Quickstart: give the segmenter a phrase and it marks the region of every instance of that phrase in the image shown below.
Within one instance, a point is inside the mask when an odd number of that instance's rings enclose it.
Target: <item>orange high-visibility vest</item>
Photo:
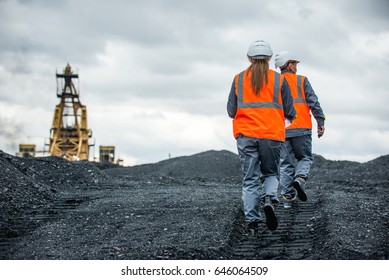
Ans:
[[[293,122],[287,129],[301,128],[305,128],[312,129],[312,123],[310,110],[306,102],[306,95],[304,89],[304,85],[305,77],[300,75],[296,75],[292,73],[283,73],[282,75],[287,81],[290,87],[293,99],[293,103],[296,111],[296,118]]]
[[[281,95],[282,79],[280,74],[272,70],[268,70],[268,83],[261,88],[259,93],[257,96],[252,88],[251,81],[251,71],[246,70],[235,76],[235,93],[237,96],[237,111],[234,119],[233,120],[233,129],[234,137],[237,138],[241,134],[247,137],[270,139],[274,140],[285,141],[285,129],[284,114]]]

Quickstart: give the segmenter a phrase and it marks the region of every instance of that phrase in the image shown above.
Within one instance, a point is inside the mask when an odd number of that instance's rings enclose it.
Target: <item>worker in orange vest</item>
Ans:
[[[285,119],[292,122],[296,115],[290,90],[288,84],[280,74],[269,69],[269,62],[273,53],[269,44],[261,39],[250,43],[247,55],[248,59],[251,64],[247,69],[236,75],[233,81],[227,104],[227,110],[229,117],[233,118],[233,134],[237,141],[237,147],[240,159],[243,176],[242,196],[245,218],[247,223],[249,237],[256,237],[258,233],[258,226],[262,219],[260,205],[261,201],[265,215],[267,227],[274,232],[278,226],[278,222],[273,205],[279,203],[277,191],[278,187],[279,165],[281,145],[285,139]],[[260,192],[260,185],[263,186]]]
[[[281,149],[280,174],[280,188],[285,208],[292,208],[297,202],[297,197],[302,201],[307,201],[307,194],[305,188],[305,184],[308,179],[310,168],[313,162],[312,149],[312,127],[311,112],[317,123],[317,134],[319,138],[324,135],[325,127],[324,125],[325,117],[317,96],[307,78],[301,75],[297,75],[297,64],[300,62],[292,52],[288,51],[284,51],[276,54],[275,61],[275,66],[281,68],[281,75],[287,80],[291,90],[295,109],[297,113],[297,117],[290,126],[286,127],[286,140]]]

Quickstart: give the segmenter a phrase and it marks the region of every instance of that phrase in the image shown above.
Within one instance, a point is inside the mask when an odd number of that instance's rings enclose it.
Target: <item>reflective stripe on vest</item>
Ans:
[[[294,103],[306,103],[306,101],[303,97],[302,90],[302,76],[298,75],[297,76],[297,89],[298,97],[292,101],[294,101]]]
[[[268,83],[261,88],[258,96],[253,90],[251,84],[251,73],[247,70],[240,73],[235,76],[235,91],[237,98],[237,112],[233,122],[234,137],[237,138],[240,134],[248,137],[268,139],[281,141],[285,141],[285,134],[284,115],[281,94],[282,78],[280,74],[272,70],[268,70]]]

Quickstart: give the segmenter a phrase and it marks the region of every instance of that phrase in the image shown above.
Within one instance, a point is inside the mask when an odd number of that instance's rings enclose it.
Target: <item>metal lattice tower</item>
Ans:
[[[81,104],[79,99],[78,82],[78,73],[74,72],[68,63],[62,73],[56,73],[57,83],[57,95],[60,99],[60,103],[56,105],[54,115],[52,127],[50,131],[50,136],[49,153],[52,155],[63,157],[69,160],[89,160],[89,150],[90,146],[87,140],[92,137],[92,132],[87,125],[87,113],[86,106]]]

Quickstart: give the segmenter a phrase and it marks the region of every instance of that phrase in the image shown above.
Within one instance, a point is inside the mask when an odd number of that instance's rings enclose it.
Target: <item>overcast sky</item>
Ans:
[[[389,153],[389,96],[389,4],[387,0],[354,1],[350,0],[322,1],[303,0],[287,1],[244,0],[240,1],[212,0],[185,1],[181,0],[142,0],[102,1],[0,0],[0,150],[14,155],[20,143],[34,143],[40,150],[49,139],[55,105],[60,102],[56,95],[56,70],[64,68],[68,62],[80,72],[80,100],[88,109],[88,124],[93,133],[96,148],[91,150],[97,157],[99,144],[116,146],[116,158],[123,158],[125,165],[150,163],[174,157],[193,154],[209,150],[228,150],[236,153],[236,142],[232,135],[232,122],[226,111],[226,103],[234,75],[248,67],[246,52],[250,42],[259,39],[269,41],[274,53],[284,50],[293,51],[301,60],[297,73],[307,76],[317,95],[327,118],[325,135],[321,138],[313,137],[313,152],[333,160],[343,159],[364,162]],[[274,70],[274,55],[270,66]]]

